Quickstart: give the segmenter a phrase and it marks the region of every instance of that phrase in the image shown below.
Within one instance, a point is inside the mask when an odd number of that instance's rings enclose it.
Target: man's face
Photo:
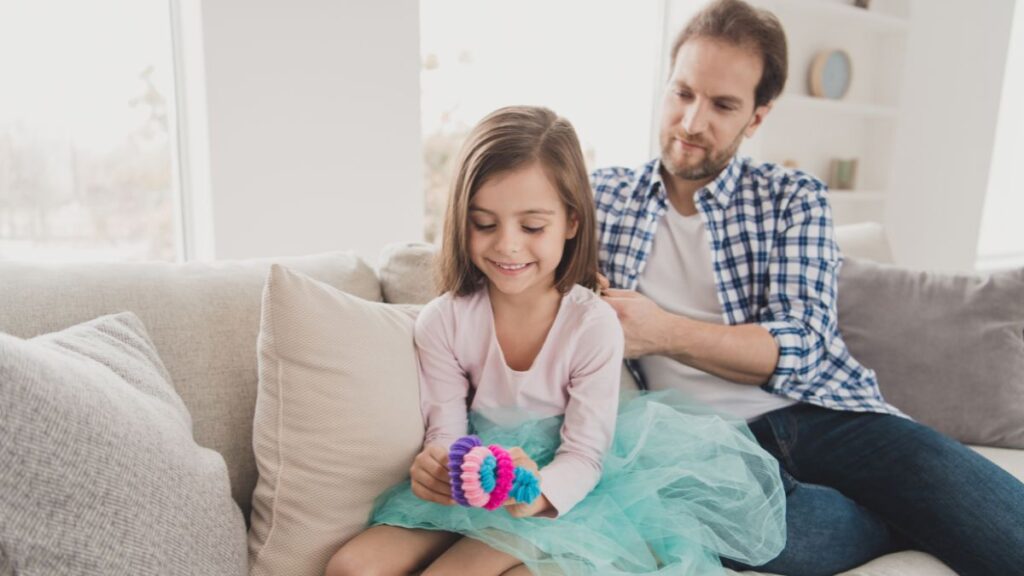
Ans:
[[[664,97],[660,135],[662,165],[672,176],[685,180],[710,180],[719,174],[735,154],[744,136],[752,137],[770,108],[770,104],[755,108],[755,89],[761,77],[763,64],[759,55],[753,51],[717,40],[698,37],[689,40],[680,47]]]

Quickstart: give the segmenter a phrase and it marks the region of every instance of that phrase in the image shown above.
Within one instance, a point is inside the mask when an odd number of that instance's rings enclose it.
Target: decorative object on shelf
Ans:
[[[860,8],[867,9],[871,6],[870,5],[871,0],[854,0],[853,4],[854,6]]]
[[[852,190],[855,186],[855,182],[858,160],[854,159],[833,159],[831,163],[829,183],[829,187],[834,190]]]
[[[850,85],[852,73],[852,63],[848,54],[840,49],[827,49],[818,53],[812,63],[809,76],[809,88],[812,95],[832,99],[840,99],[844,97]]]

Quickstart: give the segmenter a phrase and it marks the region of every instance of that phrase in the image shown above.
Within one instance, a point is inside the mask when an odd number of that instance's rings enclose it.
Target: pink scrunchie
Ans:
[[[484,491],[481,485],[479,472],[484,459],[491,455],[491,451],[481,445],[471,449],[464,457],[461,476],[463,492],[470,505],[476,507],[483,507],[490,503],[490,495]]]
[[[494,510],[501,506],[507,498],[512,488],[515,474],[514,467],[511,457],[508,452],[498,445],[494,444],[487,447],[491,454],[493,454],[496,460],[495,477],[496,482],[495,487],[490,494],[490,499],[483,507],[488,510]],[[479,485],[479,479],[477,476],[477,482]]]

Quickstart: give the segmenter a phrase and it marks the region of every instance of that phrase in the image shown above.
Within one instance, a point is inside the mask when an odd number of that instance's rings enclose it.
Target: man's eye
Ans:
[[[688,99],[692,96],[689,92],[681,91],[676,91],[675,93],[679,98],[684,99]]]
[[[544,229],[544,227],[534,227],[524,226],[522,227],[524,231],[530,234],[536,234],[542,232]]]

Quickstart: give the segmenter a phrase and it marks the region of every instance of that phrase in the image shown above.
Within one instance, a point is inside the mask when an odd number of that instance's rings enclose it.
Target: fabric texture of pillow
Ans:
[[[194,443],[191,417],[174,387],[141,322],[133,313],[120,313],[27,340],[0,333],[0,487],[0,543],[8,573],[61,575],[152,574],[247,574],[245,527],[239,508],[232,499],[226,466],[221,455]]]
[[[385,302],[404,304],[424,304],[439,295],[433,273],[437,247],[431,244],[420,242],[391,243],[382,249],[379,259],[378,273]]]
[[[854,357],[876,371],[884,398],[915,419],[965,443],[1012,448],[1024,448],[1024,268],[985,275],[955,275],[913,271],[847,257],[840,273],[838,306],[840,331]]]
[[[298,257],[177,263],[155,262],[94,262],[50,264],[43,262],[8,262],[0,258],[0,331],[27,339],[116,312],[131,311],[141,319],[193,421],[193,435],[197,443],[221,453],[228,466],[233,495],[247,517],[257,474],[252,447],[252,426],[258,380],[256,344],[259,332],[262,293],[271,263],[276,262],[363,298],[380,301],[381,289],[374,270],[352,252],[332,252]]]
[[[413,327],[418,307],[390,305],[362,300],[276,264],[272,266],[265,288],[259,342],[259,384],[254,421],[253,442],[259,476],[253,496],[249,551],[252,576],[320,576],[334,551],[365,527],[374,500],[381,492],[405,478],[414,456],[421,448],[424,430],[419,404],[418,375],[413,340]]]

